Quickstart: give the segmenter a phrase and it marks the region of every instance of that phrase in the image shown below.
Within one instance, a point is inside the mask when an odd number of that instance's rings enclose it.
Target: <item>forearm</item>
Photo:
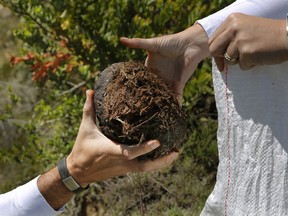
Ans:
[[[42,195],[53,209],[57,210],[59,209],[73,197],[74,193],[68,190],[66,186],[64,185],[62,181],[59,173],[56,167],[41,176],[40,176],[37,182],[38,188]]]
[[[238,0],[233,3],[225,8],[207,17],[197,21],[205,30],[209,38],[219,26],[230,14],[235,13],[242,13],[248,15],[256,16],[274,19],[284,19],[286,15],[288,8],[288,0]]]

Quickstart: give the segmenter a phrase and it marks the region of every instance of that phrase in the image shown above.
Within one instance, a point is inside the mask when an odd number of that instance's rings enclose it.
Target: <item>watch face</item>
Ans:
[[[64,179],[62,179],[62,180],[65,185],[70,191],[74,191],[78,189],[79,188],[81,187],[77,184],[77,182],[71,177],[73,176],[70,176]]]

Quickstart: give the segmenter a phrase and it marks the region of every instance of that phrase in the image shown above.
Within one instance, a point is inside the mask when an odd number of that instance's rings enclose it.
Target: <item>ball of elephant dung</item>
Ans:
[[[140,157],[141,160],[147,158],[154,159],[167,153],[174,149],[178,148],[182,143],[185,137],[186,131],[186,126],[185,115],[178,103],[175,96],[162,79],[148,70],[141,62],[132,61],[119,63],[113,64],[100,73],[99,77],[95,84],[94,91],[94,102],[96,114],[96,121],[98,126],[102,133],[112,140],[122,144],[133,145],[141,143],[149,140],[156,139],[160,141],[161,145],[156,149]]]

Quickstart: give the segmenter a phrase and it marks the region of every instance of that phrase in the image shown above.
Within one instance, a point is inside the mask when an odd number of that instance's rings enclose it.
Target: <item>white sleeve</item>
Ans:
[[[38,215],[45,216],[54,216],[60,214],[63,210],[55,211],[47,202],[40,192],[37,185],[39,176],[27,183],[9,192],[0,195],[0,216],[40,216]]]
[[[210,38],[213,33],[218,27],[230,14],[238,12],[249,15],[268,18],[275,19],[285,19],[288,12],[288,0],[238,0],[233,3],[225,8],[207,17],[197,21],[205,30],[209,38]]]

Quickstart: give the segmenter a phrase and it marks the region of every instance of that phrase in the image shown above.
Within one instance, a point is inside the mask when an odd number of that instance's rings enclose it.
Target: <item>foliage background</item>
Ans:
[[[146,38],[179,32],[192,25],[195,21],[220,9],[231,2],[231,0],[114,0],[107,1],[93,0],[20,0],[0,0],[0,39],[0,54],[5,57],[0,63],[0,97],[0,166],[2,167],[0,177],[0,192],[6,192],[27,181],[54,166],[58,160],[70,151],[78,130],[86,89],[92,88],[99,72],[110,64],[131,59],[145,61],[146,53],[142,50],[129,49],[118,43],[121,36]],[[182,155],[173,166],[165,170],[147,174],[134,174],[96,183],[86,192],[76,196],[68,205],[63,215],[199,215],[206,199],[214,186],[218,160],[216,140],[217,118],[211,74],[211,62],[205,59],[200,65],[185,88],[183,106],[188,115],[189,132],[185,142],[180,150]]]

